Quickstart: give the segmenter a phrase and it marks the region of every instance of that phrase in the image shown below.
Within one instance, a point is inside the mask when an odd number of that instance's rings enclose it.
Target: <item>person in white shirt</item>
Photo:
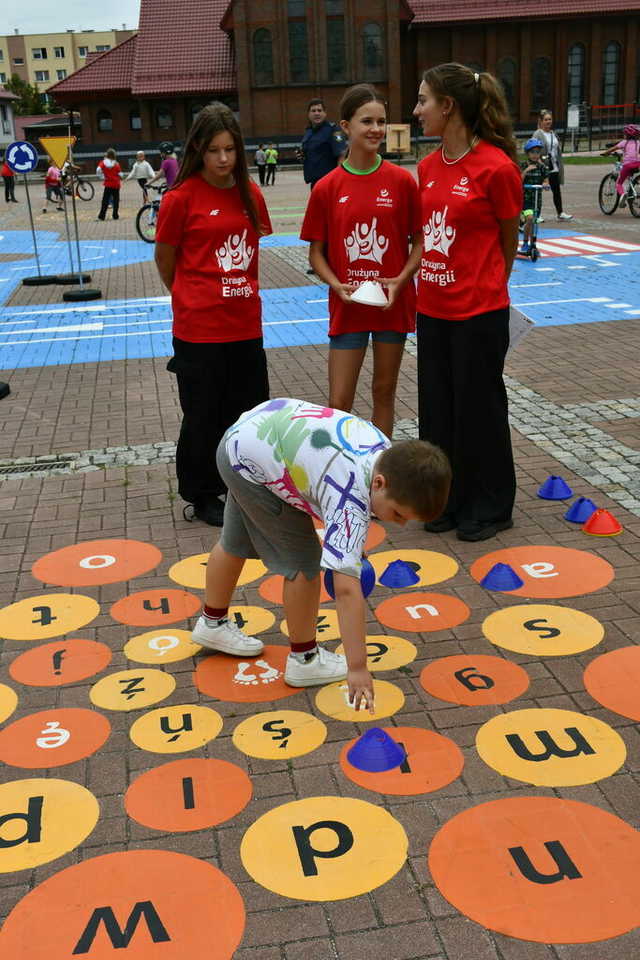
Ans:
[[[544,154],[543,158],[549,170],[548,182],[551,190],[558,221],[569,221],[573,219],[572,215],[564,211],[560,186],[564,184],[564,166],[562,156],[562,149],[558,138],[553,129],[553,116],[550,110],[544,109],[539,112],[538,128],[532,136],[544,144]],[[543,218],[539,217],[537,222],[543,222]]]
[[[148,200],[147,182],[154,177],[154,171],[149,162],[145,159],[145,155],[143,151],[138,151],[136,155],[136,160],[126,180],[136,179],[142,189],[144,201],[146,204]]]

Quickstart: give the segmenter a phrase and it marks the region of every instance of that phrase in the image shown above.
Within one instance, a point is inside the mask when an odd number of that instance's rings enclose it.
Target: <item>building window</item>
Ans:
[[[534,60],[532,67],[532,92],[533,96],[532,105],[533,109],[539,111],[546,108],[550,108],[551,98],[551,62],[549,58],[545,57],[539,57]]]
[[[253,58],[254,80],[255,84],[259,86],[273,84],[274,80],[273,61],[272,36],[270,30],[262,28],[255,31],[253,35]]]
[[[574,104],[580,104],[584,101],[585,79],[585,46],[581,43],[576,43],[570,47],[568,55],[568,84],[567,101],[569,105]]]
[[[97,114],[97,118],[98,130],[101,132],[111,132],[113,128],[112,116],[111,112],[105,109],[100,109]]]
[[[54,57],[59,59],[65,57],[65,51],[64,46],[55,46],[54,49]]]
[[[384,60],[383,37],[382,27],[376,23],[369,23],[364,26],[362,33],[363,53],[363,74],[365,80],[379,80],[384,79]]]
[[[47,48],[32,48],[32,57],[35,59],[47,59]]]
[[[497,74],[498,78],[502,86],[510,112],[514,115],[518,113],[517,96],[517,64],[514,58],[508,57],[503,59],[498,63]]]
[[[3,85],[6,81],[6,74],[2,72],[1,74],[0,72],[0,83],[3,83]]]
[[[611,42],[605,48],[603,54],[602,87],[602,103],[605,105],[612,105],[618,103],[619,81],[621,50],[619,42]]]
[[[1,48],[0,50],[0,61],[3,61],[4,59],[4,52]]]
[[[344,0],[326,0],[326,5],[327,69],[328,81],[344,81],[346,77],[346,48],[344,10]]]
[[[23,65],[24,63],[24,59],[20,57],[15,57],[13,61],[14,65]]]
[[[296,83],[307,82],[309,78],[308,39],[307,33],[306,10],[306,0],[288,0],[288,30],[289,52],[289,65],[290,81]]]
[[[103,44],[99,45],[96,45],[96,51],[99,52],[105,52],[111,49],[111,46],[108,44]]]
[[[35,78],[36,82],[49,82],[49,70],[35,70]]]
[[[79,46],[78,49],[78,56],[82,58],[86,57],[89,51],[89,50],[88,46]]]
[[[67,70],[65,69],[58,69],[57,71],[56,69],[57,80],[59,81],[65,79],[67,76]]]
[[[133,108],[129,114],[129,126],[132,131],[138,131],[142,129],[142,119],[138,108]]]
[[[7,107],[3,105],[0,105],[0,113],[2,125],[2,130],[3,134],[11,135],[11,130],[9,120],[9,116]]]
[[[173,125],[173,116],[168,107],[159,107],[156,112],[156,125],[158,129],[165,130],[170,129]]]

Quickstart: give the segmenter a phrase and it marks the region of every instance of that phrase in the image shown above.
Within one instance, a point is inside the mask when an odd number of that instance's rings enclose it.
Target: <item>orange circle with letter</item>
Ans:
[[[289,648],[284,646],[266,645],[259,656],[241,658],[220,653],[200,660],[194,673],[194,679],[197,689],[208,696],[232,702],[266,702],[279,700],[300,692],[298,688],[288,686],[284,681],[284,671]]]
[[[105,669],[112,660],[112,652],[106,644],[90,640],[74,639],[56,641],[33,648],[18,656],[9,666],[9,673],[13,679],[25,685],[51,687],[74,683],[90,677]]]
[[[640,870],[640,834],[623,820],[599,808],[578,801],[548,797],[525,797],[494,800],[466,810],[449,820],[435,836],[428,854],[429,870],[441,894],[463,914],[486,928],[523,940],[552,944],[589,943],[616,937],[640,925],[640,899],[634,895]]]
[[[406,755],[405,761],[399,767],[383,772],[366,772],[355,767],[348,761],[347,754],[356,739],[346,744],[340,755],[340,765],[343,772],[349,779],[363,788],[387,795],[406,796],[434,792],[454,781],[461,773],[464,763],[462,751],[453,741],[433,731],[412,727],[384,727],[385,732],[404,748]]]
[[[471,612],[468,606],[456,597],[435,593],[406,593],[389,598],[378,605],[375,610],[376,617],[384,625],[394,630],[409,632],[431,632],[454,627],[467,620]]]
[[[584,671],[583,681],[588,693],[600,704],[613,712],[636,721],[640,721],[640,701],[638,694],[640,679],[640,647],[628,646],[604,654],[594,659]]]
[[[545,545],[529,545],[503,549],[485,555],[474,562],[470,569],[471,574],[479,583],[496,563],[508,564],[525,583],[522,587],[508,592],[510,596],[521,596],[531,598],[561,598],[585,595],[601,589],[610,583],[614,576],[613,566],[591,552],[561,547]]]
[[[246,772],[233,763],[216,759],[189,758],[176,760],[144,772],[131,784],[125,795],[125,808],[129,817],[145,826],[165,832],[184,832],[205,829],[216,826],[236,816],[248,803],[252,795],[252,783]]]
[[[499,704],[508,702],[523,694],[530,685],[530,678],[522,667],[501,658],[488,655],[467,654],[450,656],[433,661],[423,668],[419,677],[421,685],[426,692],[441,700],[462,705],[476,705]]]
[[[111,726],[107,718],[97,712],[80,708],[58,708],[29,715],[14,722],[0,732],[0,759],[3,763],[16,767],[32,769],[52,768],[70,764],[93,754],[104,745],[111,732]]]
[[[151,627],[174,623],[192,617],[201,609],[201,600],[194,595],[183,590],[160,588],[133,593],[115,602],[110,609],[111,616],[116,620],[127,625]]]
[[[283,604],[283,595],[284,577],[280,575],[272,575],[260,584],[258,591],[261,597],[269,602],[279,604]],[[321,586],[319,603],[331,603],[333,600],[324,587],[324,579],[321,577]]]
[[[159,564],[162,558],[162,552],[155,546],[135,540],[119,539],[106,539],[85,542],[68,546],[47,554],[35,562],[32,568],[33,577],[47,584],[80,587],[105,584],[128,580],[151,570]]]
[[[208,862],[178,853],[158,850],[134,850],[93,857],[50,876],[19,901],[10,914],[0,932],[0,952],[13,960],[65,960],[77,954],[95,960],[111,960],[120,947],[128,946],[122,952],[133,960],[149,960],[160,957],[164,960],[232,960],[244,933],[245,911],[242,899],[235,885],[219,870]],[[55,936],[51,933],[55,917]]]

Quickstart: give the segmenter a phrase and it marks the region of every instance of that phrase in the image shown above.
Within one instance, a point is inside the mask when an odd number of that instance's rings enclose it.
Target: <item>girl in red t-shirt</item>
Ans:
[[[417,324],[419,417],[419,436],[440,446],[451,460],[453,479],[448,505],[442,517],[424,527],[434,533],[456,528],[459,540],[482,541],[512,526],[515,480],[503,367],[509,340],[509,298],[507,284],[517,247],[519,214],[522,204],[522,185],[508,110],[501,88],[493,76],[453,63],[435,67],[425,72],[414,111],[426,136],[440,136],[442,144],[418,164],[424,240],[424,246],[418,278],[418,313]]]
[[[119,203],[122,171],[117,159],[116,151],[112,148],[108,148],[103,159],[97,166],[96,173],[102,178],[104,186],[100,212],[97,219],[104,221],[109,204],[112,203],[112,216],[114,220],[119,219]]]
[[[179,172],[173,187],[163,197],[157,221],[155,259],[161,278],[171,293],[173,316],[173,357],[166,368],[176,374],[183,419],[176,456],[179,495],[193,506],[194,515],[210,525],[222,526],[223,504],[219,497],[227,491],[216,464],[216,450],[223,435],[242,413],[269,398],[266,356],[262,341],[261,302],[258,290],[258,249],[260,236],[273,232],[261,190],[250,180],[240,127],[229,107],[215,102],[201,110],[188,133]]]
[[[352,409],[357,383],[371,332],[374,362],[372,387],[374,424],[387,436],[392,435],[396,386],[407,333],[415,330],[415,285],[412,279],[419,265],[422,240],[417,186],[409,171],[381,159],[378,150],[385,136],[386,114],[384,99],[371,85],[358,84],[347,91],[340,105],[341,126],[349,139],[349,159],[318,181],[311,193],[300,236],[310,242],[309,263],[317,275],[329,285],[329,406],[347,411]],[[350,297],[365,280],[377,281],[387,288],[388,305],[383,308],[356,303]]]

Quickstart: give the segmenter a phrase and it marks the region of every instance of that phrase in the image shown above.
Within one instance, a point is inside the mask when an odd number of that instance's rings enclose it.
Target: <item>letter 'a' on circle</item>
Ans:
[[[509,587],[509,595],[532,599],[555,599],[585,595],[601,589],[613,580],[614,570],[610,563],[588,551],[544,544],[505,548],[486,554],[472,563],[470,573],[477,582],[481,582],[496,564],[507,564],[524,583],[516,589]]]

